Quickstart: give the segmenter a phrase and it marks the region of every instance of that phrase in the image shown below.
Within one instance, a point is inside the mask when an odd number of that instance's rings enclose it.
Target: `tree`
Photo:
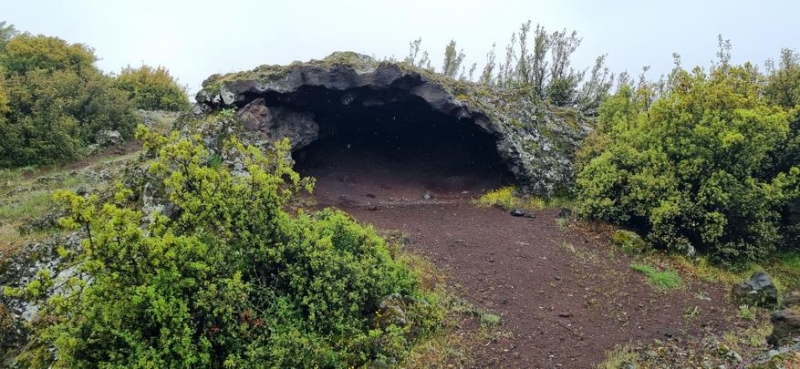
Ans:
[[[800,57],[796,51],[789,49],[782,49],[776,66],[774,61],[769,60],[766,67],[767,77],[767,82],[764,93],[766,99],[785,110],[789,116],[789,133],[785,141],[779,144],[773,159],[771,170],[775,172],[784,172],[789,170],[800,163]],[[788,203],[783,213],[783,221],[784,225],[783,232],[788,243],[798,244],[800,240],[800,199],[796,198]]]
[[[588,80],[583,83],[576,95],[575,99],[576,105],[586,114],[595,116],[600,105],[607,97],[614,83],[614,76],[605,65],[605,61],[606,55],[601,55],[596,59],[595,64],[592,69]]]
[[[185,88],[179,85],[176,79],[171,76],[166,68],[160,66],[155,68],[145,65],[138,68],[125,67],[116,78],[117,86],[128,93],[130,99],[138,109],[149,110],[157,110],[180,111],[188,109],[190,105]]]
[[[792,49],[782,49],[780,55],[777,67],[773,60],[768,60],[766,64],[766,69],[768,82],[764,92],[767,98],[774,103],[786,109],[790,109],[794,108],[800,104],[800,55]]]
[[[491,50],[487,53],[486,58],[486,62],[483,70],[479,79],[479,83],[486,86],[492,86],[495,82],[494,74],[494,70],[496,66],[496,57],[495,50],[496,46],[494,43]]]
[[[144,142],[145,154],[153,158],[148,171],[149,184],[174,208],[170,216],[161,213],[145,214],[136,200],[141,194],[141,188],[122,188],[104,204],[95,196],[85,197],[64,191],[56,196],[69,210],[69,216],[62,220],[62,226],[84,232],[81,249],[60,249],[64,265],[72,266],[75,273],[59,277],[45,269],[26,287],[8,292],[42,302],[32,340],[18,360],[25,367],[357,367],[401,358],[413,340],[435,328],[439,318],[434,302],[419,290],[418,281],[403,264],[393,259],[383,241],[372,228],[359,225],[348,215],[334,210],[292,215],[285,210],[298,190],[311,190],[312,181],[300,177],[285,160],[289,144],[285,140],[266,153],[230,138],[221,152],[213,153],[204,147],[202,137],[161,136],[141,128],[139,133]],[[404,322],[379,305],[385,302],[403,304]],[[227,166],[235,163],[247,172],[235,174]]]
[[[561,31],[555,31],[549,36],[549,40],[551,60],[548,85],[546,87],[545,92],[549,100],[554,104],[558,106],[563,106],[571,104],[576,90],[583,78],[583,72],[577,72],[571,66],[571,59],[572,55],[577,49],[582,41],[577,36],[577,32],[575,31],[568,35],[565,29]]]
[[[39,35],[35,36],[28,33],[23,33],[14,37],[8,42],[0,60],[7,74],[14,74],[23,75],[30,71],[40,70],[53,71],[60,70],[64,71],[69,70],[83,77],[99,73],[94,64],[96,59],[92,49],[82,44],[70,44],[59,38]]]
[[[546,98],[544,89],[547,72],[549,66],[546,60],[546,56],[551,45],[549,36],[543,27],[537,24],[534,34],[534,43],[533,54],[530,59],[532,78],[530,82],[536,94],[542,99]]]
[[[457,51],[456,46],[456,42],[453,40],[451,40],[446,47],[442,70],[442,74],[448,77],[455,79],[460,69],[464,59],[466,55],[461,51]]]
[[[0,24],[0,54],[4,51],[7,44],[13,37],[17,35],[17,31],[13,25],[9,24],[5,21],[1,21]]]
[[[136,120],[125,94],[114,86],[111,79],[100,72],[94,64],[96,59],[91,49],[82,44],[70,44],[56,37],[38,36],[23,33],[12,38],[0,54],[0,122],[0,167],[5,167],[35,164],[49,164],[79,157],[84,153],[86,145],[94,142],[100,130],[117,130],[125,137],[131,137]]]

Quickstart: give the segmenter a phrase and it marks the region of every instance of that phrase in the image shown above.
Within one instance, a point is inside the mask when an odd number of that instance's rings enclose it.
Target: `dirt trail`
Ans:
[[[684,336],[700,334],[704,327],[715,330],[729,324],[723,318],[733,314],[720,289],[695,282],[685,289],[663,294],[648,286],[643,277],[630,271],[630,261],[624,257],[609,257],[602,240],[592,239],[577,232],[562,231],[556,223],[557,211],[539,211],[534,219],[513,217],[498,209],[481,209],[465,203],[387,207],[372,211],[359,207],[344,207],[359,220],[374,224],[377,228],[402,230],[413,239],[413,250],[428,256],[466,291],[466,298],[480,307],[501,314],[504,328],[512,332],[513,336],[488,345],[483,352],[478,352],[476,366],[581,368],[590,367],[602,361],[604,352],[619,344],[642,339],[679,339]],[[700,315],[691,318],[695,306]]]
[[[474,367],[539,368],[589,368],[602,361],[605,353],[616,345],[639,340],[677,340],[699,335],[705,330],[718,331],[732,324],[726,320],[735,316],[736,308],[726,301],[722,288],[687,279],[685,288],[664,293],[647,284],[646,278],[630,269],[631,259],[611,252],[607,237],[582,231],[572,227],[560,227],[556,221],[558,210],[537,211],[534,218],[514,217],[497,208],[478,208],[469,201],[486,189],[498,186],[499,182],[484,173],[451,174],[444,170],[407,161],[384,161],[367,165],[348,154],[329,150],[319,157],[316,165],[300,166],[301,174],[318,177],[314,196],[321,206],[335,206],[380,229],[403,231],[412,241],[411,250],[430,258],[464,294],[463,298],[481,308],[502,316],[501,329],[512,333],[507,337],[483,344],[474,354]]]

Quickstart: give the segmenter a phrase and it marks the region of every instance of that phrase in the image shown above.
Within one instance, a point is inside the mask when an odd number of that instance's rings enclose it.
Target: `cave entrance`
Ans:
[[[399,202],[414,202],[422,200],[427,192],[434,200],[443,201],[472,198],[484,191],[512,182],[513,178],[497,153],[495,138],[470,120],[451,117],[436,111],[420,98],[412,95],[377,96],[374,91],[353,91],[346,93],[312,89],[304,93],[296,102],[308,101],[303,110],[313,112],[320,129],[319,139],[294,153],[295,168],[300,174],[317,178],[315,196],[323,204]]]

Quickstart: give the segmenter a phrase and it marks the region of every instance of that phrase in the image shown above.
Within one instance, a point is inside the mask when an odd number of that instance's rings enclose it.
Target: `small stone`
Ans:
[[[423,200],[430,200],[434,197],[429,193],[425,193],[423,196]]]
[[[88,194],[88,189],[85,185],[81,185],[75,190],[76,194],[80,196],[84,196]]]
[[[741,355],[737,352],[733,350],[732,350],[728,352],[727,356],[732,360],[737,363],[740,363],[743,359]]]
[[[757,272],[752,275],[750,279],[734,286],[732,293],[735,300],[740,304],[769,308],[773,308],[777,307],[778,301],[778,292],[769,275],[763,272]]]
[[[525,215],[526,213],[520,209],[516,208],[509,213],[513,216],[518,217],[526,216]]]

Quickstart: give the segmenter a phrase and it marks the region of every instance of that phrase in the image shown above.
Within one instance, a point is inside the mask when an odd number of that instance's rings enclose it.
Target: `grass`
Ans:
[[[683,286],[683,281],[679,275],[673,270],[668,270],[660,271],[653,267],[646,264],[635,263],[631,264],[631,268],[636,271],[646,275],[650,283],[654,286],[664,291],[678,288]]]
[[[764,268],[773,278],[778,280],[781,286],[785,289],[800,289],[800,253],[794,252],[784,253],[778,254],[766,263],[765,262]]]
[[[410,368],[473,367],[471,352],[501,337],[510,337],[510,333],[499,329],[502,318],[497,315],[484,311],[457,297],[452,292],[448,292],[443,295],[442,305],[446,308],[447,313],[442,323],[442,328],[437,332],[417,343],[413,346],[405,360],[397,367]],[[473,331],[464,327],[471,326],[470,320],[480,324],[480,329]]]
[[[639,361],[639,354],[632,349],[629,345],[624,345],[622,346],[617,346],[616,348],[605,353],[605,360],[597,366],[597,369],[617,369],[624,368],[626,364],[634,364]]]
[[[519,195],[519,191],[513,186],[506,186],[488,192],[472,202],[476,205],[490,207],[497,207],[508,210],[516,208],[529,211],[536,210],[541,210],[549,208],[570,207],[573,203],[571,199],[560,197],[553,197],[548,199],[540,197],[533,197],[525,198]]]
[[[487,328],[493,328],[499,326],[502,318],[498,315],[486,312],[480,312],[480,322],[482,327]]]
[[[739,306],[739,312],[738,316],[742,319],[747,320],[752,320],[753,318],[753,313],[748,305],[743,305]]]
[[[53,207],[52,191],[37,191],[37,192],[24,197],[17,201],[0,203],[0,221],[5,222],[15,222],[20,219],[24,218],[35,217],[43,214]]]

